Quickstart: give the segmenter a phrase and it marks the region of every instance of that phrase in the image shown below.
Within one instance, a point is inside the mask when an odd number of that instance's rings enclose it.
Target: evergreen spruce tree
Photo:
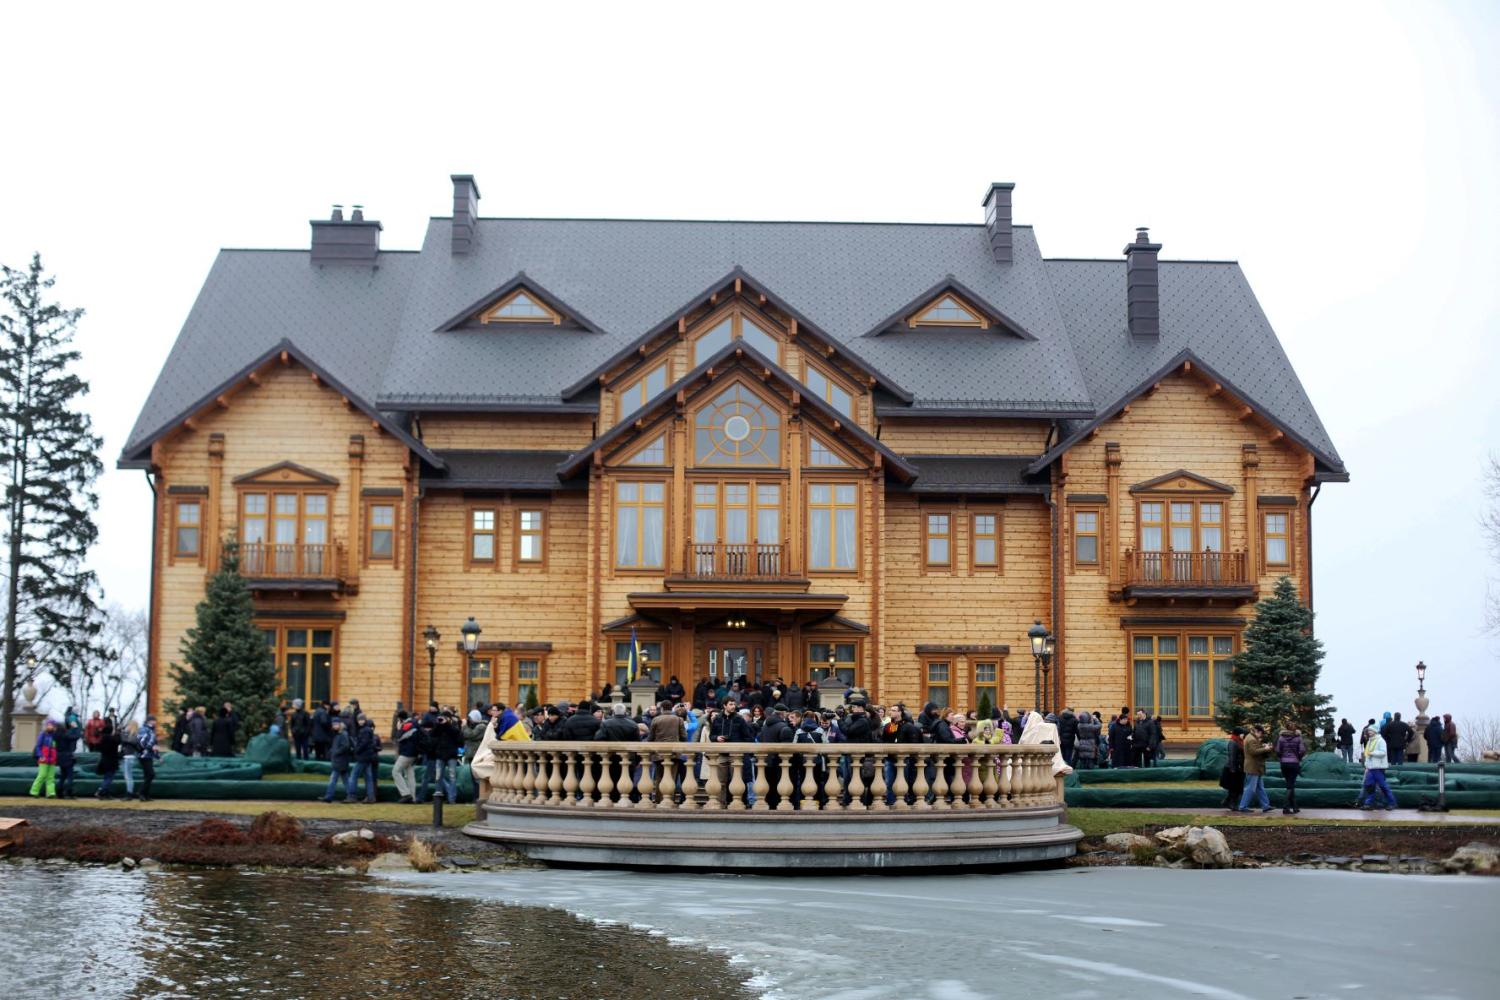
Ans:
[[[11,746],[12,716],[20,663],[34,657],[39,667],[67,683],[79,666],[103,655],[97,578],[86,566],[87,552],[98,536],[92,515],[98,504],[95,481],[103,467],[97,454],[102,444],[79,405],[89,385],[72,370],[81,355],[70,346],[82,309],[66,309],[50,299],[55,279],[45,274],[39,255],[34,255],[26,270],[0,266],[0,484],[4,505],[0,554],[5,571],[0,587],[4,600],[3,678],[0,682],[0,750]]]
[[[523,709],[523,713],[528,715],[539,707],[538,697],[535,687],[528,690]]]
[[[1225,699],[1216,704],[1216,721],[1225,731],[1255,723],[1265,724],[1273,733],[1287,721],[1295,721],[1309,746],[1325,738],[1331,727],[1334,710],[1330,697],[1316,691],[1323,656],[1322,643],[1312,636],[1313,612],[1300,604],[1292,580],[1284,576],[1278,580],[1273,595],[1257,603],[1254,618],[1244,632],[1244,650],[1233,659],[1233,676]]]
[[[240,574],[237,546],[233,541],[225,543],[220,568],[209,580],[204,598],[196,607],[196,625],[188,631],[181,650],[185,664],[171,664],[171,677],[177,691],[177,701],[167,706],[174,715],[183,708],[204,705],[212,716],[225,701],[231,702],[242,720],[236,739],[241,748],[251,735],[266,731],[279,704],[275,662],[262,633],[254,624],[251,593]]]
[[[987,690],[980,698],[976,711],[976,718],[981,721],[990,719],[993,713],[993,706]]]

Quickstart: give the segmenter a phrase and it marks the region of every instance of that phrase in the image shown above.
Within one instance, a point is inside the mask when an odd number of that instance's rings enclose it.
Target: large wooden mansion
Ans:
[[[431,219],[420,252],[380,249],[380,224],[355,212],[313,222],[310,250],[222,250],[140,415],[119,464],[146,470],[156,498],[151,587],[151,707],[171,701],[168,675],[225,540],[232,538],[288,692],[308,699],[355,698],[375,714],[428,699],[428,625],[440,631],[432,682],[442,702],[575,698],[622,678],[632,629],[657,670],[683,681],[742,674],[866,687],[875,700],[1032,706],[1040,699],[1027,631],[1038,619],[1056,634],[1047,705],[1159,712],[1172,740],[1204,738],[1252,603],[1284,574],[1311,600],[1311,503],[1321,483],[1348,479],[1343,464],[1237,264],[1163,260],[1143,229],[1116,259],[1044,259],[1032,228],[1012,223],[1012,184],[993,184],[976,225],[875,224],[483,218],[473,177],[453,176],[453,216]],[[483,628],[477,655],[465,655],[458,627],[472,615]]]

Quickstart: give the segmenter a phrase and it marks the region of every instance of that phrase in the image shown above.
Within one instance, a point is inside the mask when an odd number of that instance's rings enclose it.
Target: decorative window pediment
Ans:
[[[253,485],[286,487],[291,486],[336,486],[339,481],[335,478],[290,461],[286,461],[258,469],[235,478],[233,482],[238,486],[249,486]]]
[[[484,311],[480,316],[480,324],[506,323],[544,324],[559,325],[562,321],[562,315],[544,303],[538,295],[524,287],[518,288]]]
[[[949,292],[943,294],[928,305],[920,309],[908,319],[908,326],[915,327],[940,326],[945,327],[963,327],[981,329],[987,329],[990,324],[987,318],[976,309],[964,302],[954,293]]]
[[[1129,490],[1132,494],[1158,492],[1185,492],[1229,495],[1235,492],[1234,487],[1182,469],[1132,485]]]
[[[737,382],[720,392],[694,413],[694,456],[696,464],[702,466],[781,466],[782,414],[779,408],[751,391],[745,384]]]

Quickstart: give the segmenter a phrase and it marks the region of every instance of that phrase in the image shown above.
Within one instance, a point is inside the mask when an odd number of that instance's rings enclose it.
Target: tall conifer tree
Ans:
[[[1243,651],[1234,658],[1233,677],[1224,700],[1216,705],[1216,722],[1226,730],[1261,722],[1273,731],[1289,720],[1295,720],[1308,743],[1324,739],[1331,727],[1334,709],[1330,696],[1319,694],[1316,689],[1323,655],[1322,643],[1312,635],[1313,612],[1299,603],[1295,588],[1289,577],[1280,577],[1272,595],[1256,604],[1254,620],[1245,629]]]
[[[239,571],[238,545],[230,541],[224,547],[220,568],[210,577],[203,600],[196,607],[196,625],[187,631],[181,650],[184,663],[171,665],[171,676],[177,691],[177,701],[167,707],[175,714],[184,707],[203,705],[213,717],[224,701],[232,702],[242,721],[236,740],[241,748],[251,735],[266,731],[279,704],[275,662],[262,631],[254,624],[252,596]]]
[[[98,453],[102,443],[79,405],[89,385],[72,370],[81,355],[71,345],[82,309],[67,309],[50,299],[55,279],[45,274],[38,254],[24,271],[0,266],[0,483],[4,504],[0,558],[4,560],[4,660],[0,691],[0,748],[9,747],[19,667],[24,658],[36,657],[40,668],[70,672],[71,666],[100,652],[97,578],[84,564],[98,533],[93,517],[98,501],[94,483],[102,468]]]

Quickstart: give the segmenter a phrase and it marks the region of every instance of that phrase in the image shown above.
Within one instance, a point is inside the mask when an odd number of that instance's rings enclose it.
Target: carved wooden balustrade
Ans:
[[[495,750],[496,770],[489,784],[491,805],[572,809],[636,809],[803,814],[1001,810],[1062,806],[1061,782],[1052,775],[1053,746],[818,744],[632,743],[596,742],[506,742]]]

